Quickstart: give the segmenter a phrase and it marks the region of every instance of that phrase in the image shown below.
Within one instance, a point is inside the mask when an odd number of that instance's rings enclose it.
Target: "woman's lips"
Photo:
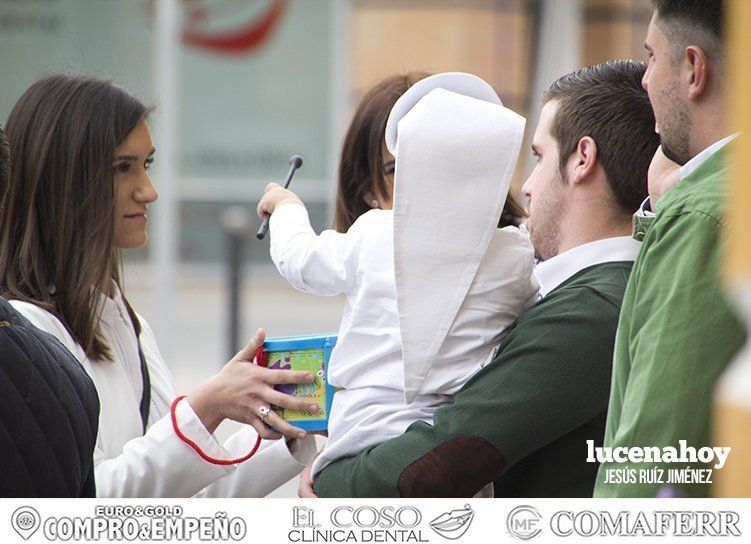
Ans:
[[[124,216],[125,218],[137,221],[147,222],[147,215],[144,213],[140,213],[136,214],[129,214]]]

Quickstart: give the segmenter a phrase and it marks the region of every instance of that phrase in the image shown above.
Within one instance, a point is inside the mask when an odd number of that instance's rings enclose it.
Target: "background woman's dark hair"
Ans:
[[[115,149],[151,111],[140,100],[110,81],[92,77],[57,73],[44,77],[27,89],[10,112],[6,126],[13,166],[8,186],[0,189],[3,198],[0,222],[0,294],[4,297],[33,303],[57,315],[92,361],[110,358],[110,351],[99,330],[100,297],[92,296],[92,288],[107,291],[111,280],[120,286],[120,252],[113,246],[115,193],[113,163]]]
[[[383,154],[386,123],[391,110],[396,102],[412,85],[431,74],[423,72],[409,72],[404,74],[390,76],[372,87],[361,99],[345,136],[340,158],[338,182],[333,228],[340,232],[346,232],[359,216],[371,209],[365,198],[366,192],[388,194],[387,177],[393,173],[393,168],[388,172],[384,166]],[[516,225],[526,216],[524,210],[514,195],[509,192],[499,226]]]
[[[431,74],[422,72],[409,72],[405,74],[393,75],[383,80],[370,89],[361,99],[345,136],[340,157],[338,183],[333,228],[340,232],[346,232],[359,216],[371,209],[365,199],[366,192],[388,194],[386,179],[389,173],[384,168],[383,154],[386,122],[395,102],[416,82]]]
[[[527,214],[514,192],[513,186],[509,191],[504,205],[498,227],[501,228],[508,226],[519,226],[523,220],[527,217]]]

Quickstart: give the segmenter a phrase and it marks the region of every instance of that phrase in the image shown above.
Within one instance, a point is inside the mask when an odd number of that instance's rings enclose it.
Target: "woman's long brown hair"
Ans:
[[[501,228],[508,226],[519,226],[521,223],[527,216],[526,212],[516,196],[513,192],[513,186],[509,191],[504,205],[498,227]]]
[[[333,226],[338,232],[346,232],[359,216],[372,208],[366,203],[365,195],[369,192],[373,193],[388,194],[386,184],[387,173],[384,168],[383,154],[386,123],[391,110],[398,99],[416,82],[430,75],[423,72],[409,72],[409,73],[390,76],[373,86],[361,99],[345,136],[340,157],[338,183]]]
[[[8,186],[0,189],[3,198],[0,215],[0,294],[6,298],[29,302],[48,310],[59,318],[91,360],[110,359],[110,350],[100,331],[101,300],[91,289],[107,291],[112,280],[120,287],[120,252],[113,245],[115,191],[113,165],[115,149],[151,110],[131,94],[109,81],[81,75],[53,74],[38,80],[22,95],[9,115],[5,128],[9,142],[13,166]]]

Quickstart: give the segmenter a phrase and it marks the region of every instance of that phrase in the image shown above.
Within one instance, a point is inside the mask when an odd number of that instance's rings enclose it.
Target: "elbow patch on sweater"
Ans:
[[[402,497],[426,497],[437,498],[472,497],[487,484],[495,479],[504,469],[506,462],[502,453],[485,439],[477,436],[456,438],[440,445],[413,462],[401,472],[398,482],[398,489]]]

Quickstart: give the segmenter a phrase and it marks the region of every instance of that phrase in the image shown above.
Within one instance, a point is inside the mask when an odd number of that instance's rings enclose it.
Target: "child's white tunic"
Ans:
[[[431,368],[420,393],[412,404],[405,403],[405,382],[394,275],[393,214],[388,210],[372,210],[359,217],[345,235],[329,229],[317,236],[311,227],[306,209],[297,203],[277,207],[270,220],[271,256],[281,274],[298,290],[320,296],[346,295],[345,307],[329,368],[329,382],[337,388],[330,416],[327,446],[314,464],[313,475],[337,458],[350,456],[403,433],[410,424],[420,420],[432,423],[435,410],[448,402],[473,374],[489,361],[505,330],[522,311],[536,301],[537,286],[532,276],[534,253],[529,238],[515,227],[496,229],[467,295]],[[453,288],[446,285],[447,294]]]

